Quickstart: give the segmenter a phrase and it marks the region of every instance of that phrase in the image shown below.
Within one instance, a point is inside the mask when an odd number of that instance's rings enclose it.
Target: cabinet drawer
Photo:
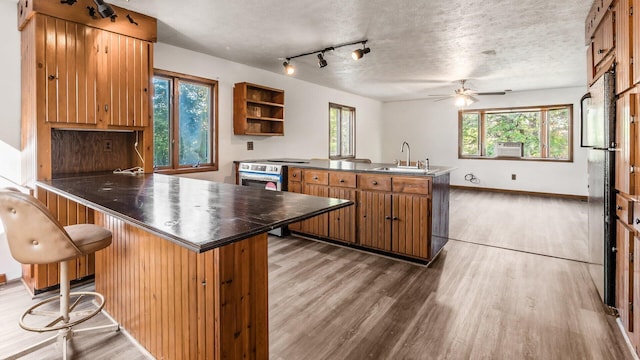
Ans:
[[[393,192],[396,192],[412,194],[429,195],[431,192],[431,178],[427,177],[394,177],[392,181],[393,188]]]
[[[617,193],[616,198],[616,214],[621,221],[627,225],[631,225],[633,221],[633,201],[624,197]]]
[[[358,188],[364,190],[370,190],[391,191],[391,176],[368,174],[362,174],[357,177],[358,184]]]
[[[356,174],[347,172],[329,172],[329,186],[343,187],[356,188]]]
[[[328,174],[326,171],[306,170],[303,172],[304,182],[309,184],[328,185]]]
[[[288,181],[291,182],[301,182],[302,180],[302,170],[298,168],[290,168],[288,174]]]

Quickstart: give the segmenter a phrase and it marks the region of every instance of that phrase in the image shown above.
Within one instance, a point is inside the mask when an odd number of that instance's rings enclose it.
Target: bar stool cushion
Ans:
[[[102,227],[91,224],[78,224],[76,225],[65,226],[64,229],[81,253],[85,255],[93,253],[110,245],[112,240],[112,232]]]

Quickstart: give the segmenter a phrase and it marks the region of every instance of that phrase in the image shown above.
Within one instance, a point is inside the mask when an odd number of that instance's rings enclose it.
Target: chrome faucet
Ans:
[[[404,152],[404,148],[406,144],[407,149],[406,164],[404,164],[408,167],[411,166],[410,159],[410,148],[409,144],[405,141],[403,141],[401,148],[401,152]]]

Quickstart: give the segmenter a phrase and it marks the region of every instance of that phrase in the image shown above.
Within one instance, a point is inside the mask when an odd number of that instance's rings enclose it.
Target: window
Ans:
[[[155,171],[173,173],[217,170],[217,81],[160,70],[156,70],[153,78],[154,94],[153,99],[154,167]]]
[[[557,105],[527,108],[468,110],[459,111],[459,158],[500,158],[497,153],[498,143],[509,142],[522,143],[522,159],[531,160],[572,161],[572,105]]]
[[[330,159],[334,159],[355,158],[355,108],[331,103],[329,105],[329,155]]]

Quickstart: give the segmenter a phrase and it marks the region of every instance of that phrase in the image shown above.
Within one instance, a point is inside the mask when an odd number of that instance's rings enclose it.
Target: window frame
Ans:
[[[356,107],[348,106],[330,102],[328,110],[328,136],[329,141],[328,146],[328,151],[329,159],[333,160],[337,160],[352,159],[356,158]],[[338,112],[341,114],[343,110],[349,110],[352,114],[352,119],[350,132],[350,136],[352,148],[352,155],[346,155],[342,154],[342,150],[341,143],[338,143],[338,147],[340,150],[340,155],[331,155],[331,111],[333,108],[341,110]],[[338,140],[342,139],[341,138],[342,132],[342,128],[341,124],[338,128]],[[342,123],[340,114],[339,124]]]
[[[500,108],[472,109],[462,109],[458,111],[458,159],[498,160],[527,161],[558,162],[565,162],[569,163],[573,162],[574,132],[573,104],[557,104],[555,105],[531,106]],[[511,112],[524,112],[528,110],[531,111],[538,111],[541,113],[540,130],[541,157],[534,158],[498,157],[488,157],[486,154],[486,113]],[[567,159],[558,159],[548,157],[548,129],[548,111],[552,110],[565,109],[569,110],[568,137],[568,146],[569,150]],[[479,113],[479,136],[478,143],[480,155],[463,155],[463,113]]]
[[[169,136],[171,164],[168,166],[154,167],[154,172],[164,174],[180,174],[213,171],[219,170],[218,152],[218,81],[206,78],[159,69],[155,69],[151,81],[156,77],[163,78],[170,80],[171,85],[170,96],[170,103]],[[180,165],[179,162],[179,99],[179,86],[181,82],[194,83],[210,87],[210,133],[211,163],[206,164],[202,164],[196,167],[192,165]],[[153,120],[153,95],[150,103],[152,118]],[[155,140],[154,126],[152,125],[151,130]],[[154,89],[153,83],[150,88]]]

